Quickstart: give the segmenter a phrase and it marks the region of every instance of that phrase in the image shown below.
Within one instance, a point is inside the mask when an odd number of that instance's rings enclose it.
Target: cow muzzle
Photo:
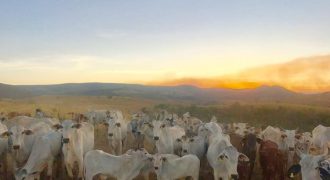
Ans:
[[[20,145],[13,145],[13,149],[16,150],[20,149]]]
[[[155,170],[158,170],[158,167],[154,167]]]
[[[183,151],[183,153],[187,153],[188,152],[185,148]]]
[[[239,177],[238,174],[232,174],[231,177],[232,180],[238,180]]]
[[[159,137],[157,136],[156,135],[153,139],[157,141],[159,140]]]
[[[111,137],[113,136],[113,133],[110,133],[108,134],[110,138]]]
[[[70,143],[69,142],[69,138],[63,138],[63,140],[62,140],[64,144]]]

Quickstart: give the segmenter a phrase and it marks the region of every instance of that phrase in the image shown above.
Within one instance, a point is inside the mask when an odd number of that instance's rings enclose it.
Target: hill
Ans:
[[[67,83],[69,84],[46,85],[14,85],[0,84],[0,98],[11,98],[15,99],[24,98],[47,95],[83,96],[115,96],[132,97],[162,100],[170,100],[187,101],[192,103],[205,104],[216,104],[236,101],[241,102],[273,102],[286,103],[301,104],[325,106],[329,107],[330,103],[330,93],[310,94],[305,94],[294,92],[278,86],[261,86],[257,88],[239,90],[223,88],[200,88],[193,86],[184,85],[176,86],[150,86],[134,84],[101,83],[100,83]]]

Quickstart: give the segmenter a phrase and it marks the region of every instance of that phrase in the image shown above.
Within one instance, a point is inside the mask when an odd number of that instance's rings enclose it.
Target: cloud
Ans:
[[[192,78],[168,79],[163,81],[153,82],[151,84],[173,85],[186,84],[197,85],[195,86],[210,88],[229,88],[240,89],[257,87],[261,85],[275,85],[282,86],[291,90],[303,92],[319,92],[330,91],[330,54],[325,56],[316,56],[296,59],[286,63],[269,65],[248,69],[235,74],[230,74],[212,78]]]

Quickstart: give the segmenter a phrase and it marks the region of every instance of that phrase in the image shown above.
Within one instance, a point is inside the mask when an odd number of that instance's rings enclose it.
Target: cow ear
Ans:
[[[64,127],[60,124],[57,124],[53,125],[53,129],[54,128],[57,130],[62,129]]]
[[[6,131],[7,132],[2,133],[0,136],[1,137],[6,137],[10,136],[10,132]]]
[[[21,133],[27,135],[32,135],[33,133],[33,131],[31,130],[27,130],[29,129],[25,130]]]
[[[119,123],[114,124],[118,127],[121,127],[121,124]]]
[[[76,128],[77,129],[81,128],[82,124],[81,123],[77,123],[73,125],[72,124],[72,128]]]
[[[238,157],[238,161],[243,162],[249,162],[249,158],[244,154],[240,153]]]

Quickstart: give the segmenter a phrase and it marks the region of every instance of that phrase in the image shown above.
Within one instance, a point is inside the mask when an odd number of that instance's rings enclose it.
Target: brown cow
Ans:
[[[285,180],[284,167],[285,162],[284,161],[285,157],[283,153],[278,148],[277,144],[271,141],[267,140],[268,141],[259,141],[260,143],[260,149],[259,151],[261,168],[262,168],[263,179],[266,180]]]
[[[30,113],[26,113],[14,112],[9,112],[7,115],[8,119],[11,119],[18,116],[26,116],[31,117],[31,114]]]
[[[246,155],[249,159],[249,165],[250,167],[244,171],[243,171],[245,175],[246,176],[248,177],[244,179],[246,179],[251,180],[253,172],[254,166],[256,160],[257,146],[257,138],[255,134],[251,133],[245,135],[241,142],[242,148],[242,153]]]

